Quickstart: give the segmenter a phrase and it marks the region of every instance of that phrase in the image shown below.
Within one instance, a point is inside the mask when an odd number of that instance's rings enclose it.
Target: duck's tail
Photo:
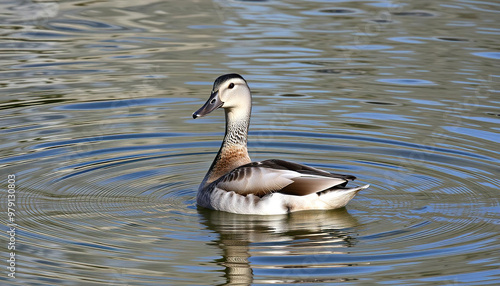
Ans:
[[[318,193],[319,199],[332,208],[332,209],[344,207],[359,191],[366,189],[370,186],[368,183],[367,185],[359,186],[351,188],[343,187],[335,187]]]

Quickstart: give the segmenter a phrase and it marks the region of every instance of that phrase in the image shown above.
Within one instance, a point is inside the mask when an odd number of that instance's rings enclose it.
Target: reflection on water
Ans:
[[[203,217],[202,223],[209,229],[217,233],[219,237],[212,242],[222,249],[222,258],[215,261],[218,265],[223,266],[227,285],[247,285],[253,283],[270,283],[329,282],[343,281],[339,278],[331,278],[331,271],[335,272],[335,267],[349,267],[357,265],[340,263],[328,258],[331,256],[347,254],[349,248],[356,244],[356,234],[352,232],[352,227],[357,226],[357,221],[344,209],[330,211],[310,211],[297,214],[274,216],[249,216],[205,210],[200,210]],[[261,278],[254,280],[254,272],[261,273]],[[282,277],[278,281],[275,277]]]
[[[199,285],[301,283],[309,285],[339,282],[348,285],[370,284],[483,285],[500,282],[498,269],[499,161],[498,153],[499,113],[497,3],[485,1],[420,1],[416,2],[358,1],[187,1],[105,2],[87,1],[39,2],[14,0],[0,3],[0,116],[0,159],[2,190],[6,189],[7,174],[16,175],[17,279],[0,276],[3,285]],[[223,113],[215,113],[202,121],[192,121],[191,114],[207,99],[214,78],[229,71],[244,74],[253,92],[254,107],[249,142],[251,159],[286,159],[340,173],[356,174],[360,184],[371,183],[371,188],[359,194],[345,209],[328,212],[307,212],[271,217],[243,216],[197,209],[195,202],[196,189],[220,145],[224,123]],[[2,231],[7,231],[7,204],[0,204]],[[0,248],[7,252],[7,240],[1,239]],[[1,202],[7,201],[7,192],[0,193]]]

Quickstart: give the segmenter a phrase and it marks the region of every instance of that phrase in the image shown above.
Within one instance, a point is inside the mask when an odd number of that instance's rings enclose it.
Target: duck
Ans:
[[[342,208],[361,190],[366,189],[369,185],[353,187],[347,187],[347,183],[356,179],[354,175],[345,175],[333,173],[298,163],[277,159],[271,159],[252,163],[248,153],[247,142],[252,105],[252,95],[246,80],[241,75],[234,73],[218,76],[214,83],[210,96],[204,105],[192,114],[193,119],[202,117],[219,108],[223,108],[225,112],[225,134],[220,148],[208,171],[199,186],[196,198],[197,205],[214,210],[240,214],[257,215],[275,215],[307,210],[326,210]]]

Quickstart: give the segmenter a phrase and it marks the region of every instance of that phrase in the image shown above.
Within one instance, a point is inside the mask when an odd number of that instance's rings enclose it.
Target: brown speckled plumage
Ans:
[[[243,146],[228,146],[221,148],[217,156],[210,173],[206,175],[208,175],[206,182],[207,185],[214,181],[238,167],[246,164],[251,162],[250,158],[248,155],[247,148]]]

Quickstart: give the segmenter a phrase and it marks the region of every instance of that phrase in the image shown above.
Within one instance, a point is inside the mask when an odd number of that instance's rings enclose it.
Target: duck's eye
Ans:
[[[230,89],[232,89],[234,87],[234,83],[230,83],[228,87]]]

